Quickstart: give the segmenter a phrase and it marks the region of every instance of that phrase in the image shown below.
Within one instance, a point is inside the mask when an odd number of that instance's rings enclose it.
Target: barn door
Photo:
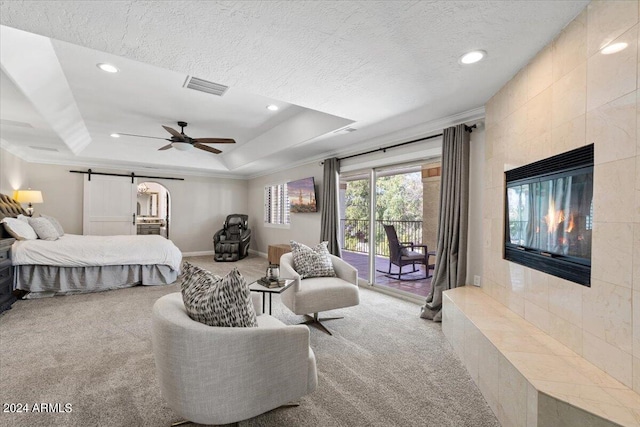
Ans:
[[[93,174],[84,176],[84,186],[83,235],[131,235],[136,234],[136,210],[137,182],[136,178],[97,175]]]

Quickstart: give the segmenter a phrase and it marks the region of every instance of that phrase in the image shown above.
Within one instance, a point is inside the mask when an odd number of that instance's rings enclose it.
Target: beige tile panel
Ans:
[[[628,387],[632,387],[632,355],[623,351],[590,333],[583,330],[583,357]]]
[[[640,147],[638,150],[638,154],[636,157],[636,172],[635,197],[636,201],[635,212],[635,216],[634,220],[636,224],[640,223]],[[638,127],[640,130],[640,120],[638,120],[639,125]],[[640,146],[640,138],[638,141]]]
[[[592,382],[586,377],[573,368],[560,356],[535,353],[513,352],[504,352],[506,358],[528,379],[532,382],[536,380],[564,382],[573,384],[592,385]]]
[[[550,44],[537,54],[531,63],[527,66],[528,70],[527,81],[527,99],[530,100],[549,87],[553,82],[553,45]]]
[[[633,289],[636,291],[640,291],[640,223],[634,223],[633,240]]]
[[[495,96],[494,96],[485,103],[485,125],[487,131],[491,129],[495,125],[497,121],[496,114],[496,103]]]
[[[548,287],[549,275],[546,274],[539,271],[527,268],[525,274],[525,300],[535,304],[540,307],[548,310],[548,300],[549,296]]]
[[[585,113],[586,109],[587,64],[581,64],[561,78],[553,85],[552,104],[552,127],[555,128]]]
[[[586,139],[586,115],[581,115],[553,129],[551,135],[551,143],[553,154],[560,154],[588,144],[593,143],[593,141]]]
[[[636,177],[636,164],[637,162],[635,158],[626,159],[594,165],[594,196],[593,200],[594,212],[594,220],[598,222],[626,222],[630,223],[634,221],[635,190],[633,184]]]
[[[525,300],[524,303],[524,318],[530,322],[538,328],[547,333],[549,332],[549,311],[529,301]]]
[[[539,407],[538,421],[540,426],[569,426],[592,427],[613,427],[611,422],[603,418],[577,408],[573,405],[558,400],[544,393],[538,393],[538,409]],[[586,405],[586,402],[581,402],[580,406]]]
[[[587,113],[586,127],[587,131],[587,141],[595,142],[595,164],[601,164],[607,162],[624,159],[636,156],[637,146],[637,129],[636,92],[632,92]]]
[[[615,285],[599,280],[593,280],[590,287],[582,287],[583,312],[583,326],[586,331],[628,353],[632,353],[632,292],[630,288]]]
[[[607,55],[600,53],[596,53],[588,59],[587,66],[588,71],[587,86],[587,112],[636,90],[637,86],[638,46],[638,26],[635,26],[615,40],[614,43],[627,43],[629,47],[619,52]]]
[[[549,311],[561,318],[577,326],[582,326],[582,319],[583,315],[582,306],[582,286],[577,284],[554,276],[550,276],[549,281]]]
[[[527,383],[527,427],[538,427],[538,391],[529,383]]]
[[[525,67],[518,72],[507,84],[508,108],[508,114],[512,114],[522,107],[527,101],[527,90],[528,86],[527,81],[528,67]]]
[[[638,393],[640,393],[640,357],[633,357],[633,390]]]
[[[529,146],[529,157],[527,163],[531,163],[540,160],[550,157],[556,154],[553,149],[552,144],[552,132],[548,131],[540,134],[535,134],[532,138],[528,140]]]
[[[553,354],[564,357],[577,357],[580,355],[573,351],[556,339],[547,334],[542,331],[540,331],[531,334],[532,339],[533,339],[550,350]]]
[[[588,55],[590,56],[619,37],[638,22],[638,2],[634,0],[630,1],[622,0],[597,0],[590,3],[587,9],[588,16],[587,46]]]
[[[570,402],[574,398],[578,398],[584,400],[590,405],[600,402],[614,405],[623,406],[619,401],[601,387],[593,385],[572,384],[553,381],[541,381],[537,380],[532,383],[537,389],[549,395]]]
[[[594,222],[592,246],[592,268],[591,273],[592,279],[600,280],[626,287],[631,288],[632,284],[632,256],[633,224],[629,223],[614,223]]]
[[[483,357],[479,358],[478,386],[483,396],[495,414],[498,414],[499,380],[499,370],[500,358],[505,359],[486,338],[481,337],[479,341],[479,350]]]
[[[480,354],[480,344],[481,334],[475,325],[471,321],[466,321],[464,328],[464,354],[463,361],[466,368],[474,382],[478,385],[479,379],[479,359],[484,356]]]
[[[632,353],[634,357],[640,357],[640,291],[634,290],[632,296],[632,316],[633,334]]]
[[[636,393],[632,390],[626,389],[619,389],[605,388],[604,390],[609,394],[621,405],[630,408],[634,408],[640,412],[640,394]]]
[[[526,105],[526,140],[529,140],[543,133],[550,131],[552,121],[551,108],[553,91],[551,85],[549,87],[530,100]]]
[[[528,382],[516,368],[502,356],[499,362],[499,394],[498,417],[503,425],[518,427],[526,427],[527,421],[527,388]]]
[[[589,379],[593,384],[610,389],[626,389],[627,387],[623,384],[609,375],[601,369],[583,358],[576,355],[571,356],[563,356],[563,359],[574,369]]]
[[[549,354],[550,355],[555,354],[549,347],[537,341],[531,339],[529,335],[523,335],[521,331],[488,330],[483,330],[484,334],[491,342],[495,347],[501,351],[514,352],[518,351],[522,352],[531,353]]]
[[[556,81],[580,65],[586,62],[587,56],[587,12],[586,9],[581,13],[570,23],[563,30],[553,43],[552,48],[552,52],[553,80]]]
[[[582,328],[554,314],[549,313],[549,335],[557,340],[577,354],[581,356],[583,347],[582,336]]]

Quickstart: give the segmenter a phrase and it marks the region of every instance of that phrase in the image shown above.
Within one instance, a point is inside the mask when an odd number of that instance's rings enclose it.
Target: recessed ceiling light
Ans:
[[[605,47],[601,49],[601,53],[606,55],[616,53],[621,51],[628,47],[628,43],[624,42],[620,42],[618,43],[610,44]]]
[[[469,52],[463,55],[462,56],[459,61],[463,64],[472,64],[478,62],[483,59],[486,55],[486,51],[478,50],[476,51]]]
[[[98,63],[97,66],[100,69],[106,72],[111,73],[116,73],[120,70],[118,68],[113,65],[105,63]]]
[[[266,108],[271,111],[275,111],[279,110],[279,107],[277,105],[271,104],[266,107]]]
[[[114,138],[119,138],[120,136],[121,135],[117,133],[113,133],[109,135]]]

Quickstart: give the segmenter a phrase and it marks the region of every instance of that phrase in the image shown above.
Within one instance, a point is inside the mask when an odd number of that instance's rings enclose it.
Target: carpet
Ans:
[[[166,426],[181,419],[162,399],[156,378],[150,337],[151,309],[155,300],[166,294],[179,291],[178,284],[159,287],[137,287],[91,294],[18,301],[0,317],[0,403],[52,404],[44,406],[51,412],[0,413],[0,424],[10,426]],[[441,325],[419,318],[419,305],[362,288],[360,306],[329,312],[345,319],[327,322],[327,326],[335,335],[330,336],[315,328],[310,328],[310,341],[317,358],[318,386],[315,392],[302,398],[298,407],[279,408],[255,418],[241,422],[242,426],[499,426],[498,422],[465,369],[442,334]],[[211,257],[194,257],[186,259],[217,274],[225,274],[235,266],[249,281],[262,276],[268,264],[265,259],[253,255],[237,263],[214,263]],[[288,311],[275,295],[273,315],[288,324],[298,323],[304,319]],[[71,404],[71,412],[64,412],[66,404]]]

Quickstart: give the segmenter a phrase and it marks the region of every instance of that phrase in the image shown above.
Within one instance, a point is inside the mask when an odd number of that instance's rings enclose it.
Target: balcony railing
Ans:
[[[394,225],[400,242],[412,242],[417,243],[422,242],[422,221],[397,221],[375,220],[375,254],[378,255],[388,257],[389,253],[388,239],[384,230],[383,225]],[[342,238],[341,247],[345,250],[355,252],[369,253],[369,220],[351,219],[341,219]]]

